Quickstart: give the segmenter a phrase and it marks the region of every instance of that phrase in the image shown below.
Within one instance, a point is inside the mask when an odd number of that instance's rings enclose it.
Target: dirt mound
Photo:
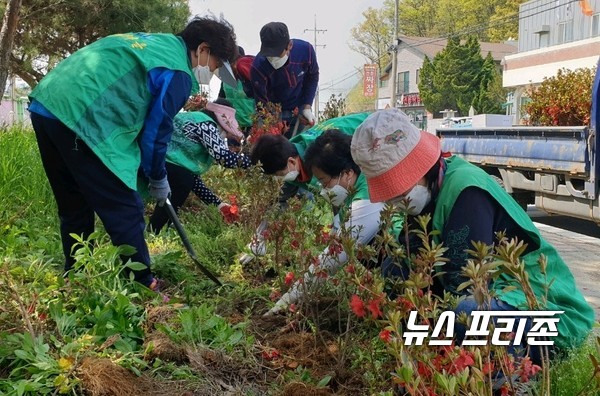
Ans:
[[[108,396],[165,395],[182,395],[185,391],[171,388],[169,389],[150,378],[143,376],[139,377],[130,371],[114,363],[110,359],[104,358],[85,358],[77,370],[77,375],[86,394],[93,396]]]
[[[174,318],[178,313],[179,307],[175,305],[160,305],[162,306],[151,307],[147,309],[147,313],[146,318],[143,325],[143,329],[145,333],[151,333],[155,331],[157,324],[168,324],[172,318]]]
[[[148,362],[158,358],[163,361],[179,363],[188,363],[188,357],[185,349],[171,340],[166,334],[156,331],[146,336],[144,344],[144,349],[146,352],[144,357]]]

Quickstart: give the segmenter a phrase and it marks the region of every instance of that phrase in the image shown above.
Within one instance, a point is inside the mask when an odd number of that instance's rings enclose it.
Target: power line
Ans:
[[[524,11],[527,12],[532,10],[541,9],[541,10],[527,15],[519,16],[519,12],[517,12],[493,22],[489,21],[487,23],[464,29],[454,33],[450,33],[444,36],[439,37],[404,46],[403,48],[409,49],[429,44],[439,45],[445,47],[443,44],[434,44],[444,40],[446,40],[452,37],[464,35],[477,32],[489,28],[503,25],[512,22],[516,16],[518,21],[537,15],[580,1],[578,0],[570,0],[562,4],[557,4],[549,8],[542,8],[548,5],[554,3],[555,0],[549,0],[547,3],[541,4]],[[352,77],[359,74],[363,71],[359,69],[348,74],[348,73],[340,78],[338,81],[332,80],[330,87],[331,88]],[[380,56],[375,62],[382,60],[385,56]]]

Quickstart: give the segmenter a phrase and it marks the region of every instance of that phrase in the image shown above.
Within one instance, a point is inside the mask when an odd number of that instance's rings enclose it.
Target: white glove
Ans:
[[[314,125],[316,120],[311,108],[310,107],[302,110],[302,116],[308,121],[310,125]]]
[[[241,256],[239,260],[242,265],[245,265],[252,261],[255,257],[260,256],[264,256],[266,253],[266,246],[264,240],[260,239],[261,240],[254,240],[247,245],[247,248],[253,253],[251,254],[245,253]]]
[[[290,305],[298,300],[294,288],[289,292],[284,294],[275,304],[270,310],[266,312],[263,316],[270,316],[278,314],[287,311]]]
[[[250,262],[257,256],[264,256],[266,253],[266,245],[264,241],[263,233],[267,228],[268,224],[266,220],[263,220],[258,227],[252,240],[246,247],[253,253],[251,254],[245,253],[240,256],[239,261],[242,265],[248,264]]]

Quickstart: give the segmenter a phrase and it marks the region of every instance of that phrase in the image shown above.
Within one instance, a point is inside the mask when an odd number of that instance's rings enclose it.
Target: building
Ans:
[[[511,90],[507,102],[507,114],[512,115],[514,124],[522,123],[524,118],[523,105],[528,102],[527,92],[530,86],[541,83],[545,78],[554,76],[562,67],[571,70],[596,66],[600,53],[600,0],[575,1],[571,0],[531,0],[520,5],[519,16],[519,28],[518,53],[505,56],[503,63],[503,86]]]
[[[447,39],[440,38],[412,37],[400,35],[397,40],[397,50],[396,107],[402,110],[410,116],[416,126],[425,130],[427,126],[427,119],[441,116],[428,114],[421,101],[418,88],[419,73],[426,55],[430,59],[447,46]],[[496,62],[500,65],[504,57],[517,52],[516,43],[494,43],[480,42],[482,57],[486,57],[489,52]],[[389,83],[392,67],[391,62],[385,69],[379,81],[378,100],[378,109],[386,108],[391,106],[392,88]]]

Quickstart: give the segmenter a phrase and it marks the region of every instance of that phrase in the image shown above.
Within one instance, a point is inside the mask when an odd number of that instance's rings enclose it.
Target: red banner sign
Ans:
[[[368,97],[375,97],[376,95],[377,68],[377,64],[364,64],[363,83],[363,96]]]

